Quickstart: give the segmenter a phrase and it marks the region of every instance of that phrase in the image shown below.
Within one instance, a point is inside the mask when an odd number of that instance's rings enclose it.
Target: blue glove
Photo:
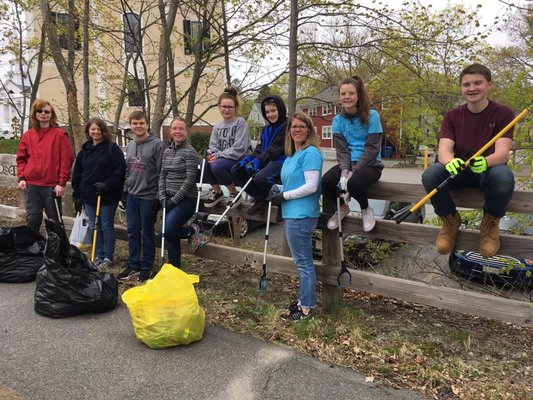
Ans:
[[[243,158],[243,159],[239,161],[237,165],[242,169],[245,168],[245,165],[250,162],[253,158],[251,155],[248,155]]]
[[[244,167],[246,172],[251,175],[259,170],[260,163],[258,159],[254,158],[253,159],[246,163]]]

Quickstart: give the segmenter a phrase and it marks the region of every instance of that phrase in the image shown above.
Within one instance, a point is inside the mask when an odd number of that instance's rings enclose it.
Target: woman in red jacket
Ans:
[[[38,99],[31,105],[30,120],[32,128],[25,132],[20,141],[16,158],[17,166],[18,188],[24,191],[27,226],[35,231],[39,231],[42,220],[42,212],[44,208],[48,219],[59,220],[55,204],[54,197],[60,198],[64,195],[66,184],[70,177],[70,173],[74,158],[72,146],[67,134],[62,130],[58,128],[56,113],[50,103],[45,100]],[[59,206],[61,211],[61,202],[59,201]]]

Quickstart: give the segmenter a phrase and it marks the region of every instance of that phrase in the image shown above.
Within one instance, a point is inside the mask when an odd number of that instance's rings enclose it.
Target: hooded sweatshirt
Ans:
[[[145,140],[141,141],[134,140],[129,143],[127,149],[126,162],[127,166],[126,171],[126,179],[124,187],[124,191],[142,199],[149,200],[157,199],[159,175],[161,168],[163,152],[165,147],[163,143],[156,135],[152,133]]]
[[[263,129],[259,142],[251,155],[260,161],[260,167],[263,167],[271,161],[277,161],[281,163],[286,159],[284,151],[284,147],[287,119],[287,112],[286,107],[281,97],[274,95],[270,95],[261,102],[261,112],[267,124]],[[269,102],[274,101],[278,111],[278,120],[273,124],[270,123],[267,118],[265,109],[265,105],[267,101]]]

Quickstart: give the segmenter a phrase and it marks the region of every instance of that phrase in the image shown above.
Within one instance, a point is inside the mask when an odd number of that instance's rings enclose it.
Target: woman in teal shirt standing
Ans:
[[[285,233],[293,259],[299,272],[300,286],[299,300],[288,307],[288,312],[281,316],[284,320],[297,321],[312,318],[311,310],[316,306],[316,274],[313,262],[312,251],[312,238],[315,231],[320,213],[320,180],[322,173],[323,158],[318,148],[318,141],[312,121],[306,114],[296,112],[289,118],[288,127],[288,133],[285,139],[285,152],[287,156],[281,171],[281,192],[270,197],[274,205],[281,205]]]

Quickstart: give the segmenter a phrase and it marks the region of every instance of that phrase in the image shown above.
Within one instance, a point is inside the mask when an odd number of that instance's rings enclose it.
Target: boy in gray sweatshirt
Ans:
[[[130,126],[136,138],[128,144],[126,159],[127,164],[123,200],[126,204],[126,213],[129,250],[128,267],[116,277],[121,280],[128,280],[135,277],[144,282],[150,278],[155,256],[155,234],[154,227],[158,211],[160,206],[158,198],[158,183],[164,149],[164,144],[156,135],[148,133],[148,124],[146,115],[141,111],[134,111],[129,118]],[[141,255],[141,242],[142,244],[142,258]]]

